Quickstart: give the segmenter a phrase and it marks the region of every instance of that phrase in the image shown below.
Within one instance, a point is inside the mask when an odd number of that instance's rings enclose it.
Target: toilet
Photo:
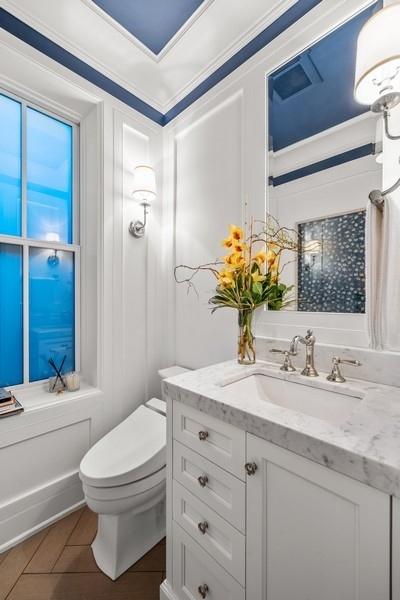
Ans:
[[[83,458],[80,465],[80,476],[87,505],[94,512],[98,514],[98,530],[92,548],[96,562],[100,569],[113,580],[117,578],[165,536],[166,439],[166,406],[164,401],[154,398],[139,407],[128,417],[96,443]],[[185,372],[187,369],[175,366],[159,371],[159,375],[163,379]]]

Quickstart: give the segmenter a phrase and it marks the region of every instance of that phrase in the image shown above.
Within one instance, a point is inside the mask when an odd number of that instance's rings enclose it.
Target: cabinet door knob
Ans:
[[[256,472],[258,468],[256,463],[254,462],[250,462],[245,464],[245,469],[248,475],[254,475]]]
[[[203,584],[198,587],[198,592],[200,596],[204,599],[205,599],[208,594],[209,588],[207,584]]]
[[[198,528],[200,532],[204,535],[206,532],[209,526],[207,521],[203,521],[198,523]]]
[[[199,431],[198,436],[200,441],[204,441],[208,439],[209,433],[206,431]]]
[[[206,486],[208,482],[208,478],[207,475],[202,475],[198,477],[198,481],[201,487],[205,487]]]

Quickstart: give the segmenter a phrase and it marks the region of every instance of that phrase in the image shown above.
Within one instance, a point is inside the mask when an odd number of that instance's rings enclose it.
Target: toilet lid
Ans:
[[[80,465],[80,476],[82,481],[95,487],[111,487],[131,483],[149,476],[163,467],[166,463],[166,417],[142,405],[126,419],[101,439],[87,452]]]

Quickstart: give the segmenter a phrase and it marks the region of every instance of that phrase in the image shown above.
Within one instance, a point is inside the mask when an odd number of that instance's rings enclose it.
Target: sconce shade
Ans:
[[[156,198],[156,187],[155,172],[152,167],[145,165],[140,165],[134,168],[134,178],[133,197],[142,203],[149,204]]]
[[[383,95],[396,93],[400,92],[400,37],[399,33],[400,13],[400,3],[395,3],[380,10],[369,19],[362,29],[358,37],[357,50],[355,84],[355,98],[360,104],[372,105]]]

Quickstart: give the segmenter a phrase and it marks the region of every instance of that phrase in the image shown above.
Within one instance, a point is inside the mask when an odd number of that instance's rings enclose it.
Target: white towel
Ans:
[[[399,275],[400,259],[400,195],[398,190],[391,195],[386,196],[383,213],[383,219],[382,258],[380,266],[381,274],[380,322],[381,336],[381,345],[384,350],[397,352],[400,351],[400,279]]]
[[[384,225],[383,212],[368,200],[366,220],[366,309],[369,344],[371,348],[378,349],[382,347],[381,323],[380,314],[380,306],[382,282],[381,277],[382,246],[384,235],[383,229]]]

